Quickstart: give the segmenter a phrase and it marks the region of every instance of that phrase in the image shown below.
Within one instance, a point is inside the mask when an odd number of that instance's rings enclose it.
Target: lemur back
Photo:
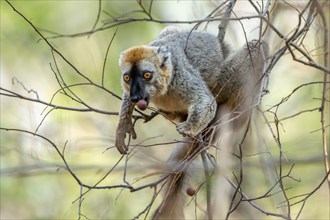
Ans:
[[[171,53],[171,57],[174,67],[175,65],[178,69],[182,69],[182,66],[187,64],[182,61],[187,61],[194,69],[198,70],[198,74],[202,76],[203,82],[204,80],[210,89],[215,86],[217,80],[216,80],[220,73],[220,67],[223,62],[225,58],[222,52],[223,51],[217,37],[207,32],[195,31],[181,31],[177,31],[166,35],[162,34],[155,40],[149,43],[148,45],[153,46],[166,46]],[[188,74],[193,74],[193,72]]]

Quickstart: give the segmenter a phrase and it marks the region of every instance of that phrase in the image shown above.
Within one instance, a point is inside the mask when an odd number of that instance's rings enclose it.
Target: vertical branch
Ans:
[[[289,199],[287,195],[283,181],[283,159],[285,159],[287,160],[284,153],[283,153],[281,141],[280,136],[279,127],[280,121],[278,120],[277,113],[277,109],[276,112],[274,114],[275,127],[277,136],[277,142],[278,142],[280,147],[279,156],[279,169],[278,182],[282,193],[285,199],[286,205],[287,203],[287,213],[288,219],[291,219],[291,207]]]
[[[208,219],[211,220],[213,219],[212,215],[211,202],[211,179],[210,181],[211,176],[209,172],[209,169],[207,159],[207,154],[206,149],[204,145],[202,139],[201,142],[202,149],[201,153],[201,156],[203,164],[204,171],[206,180],[206,187],[207,205],[207,209]]]
[[[235,210],[242,201],[243,197],[242,193],[241,186],[243,182],[243,153],[242,148],[245,141],[248,133],[250,129],[251,123],[251,117],[249,117],[243,136],[239,144],[239,155],[236,155],[239,160],[239,179],[236,178],[238,183],[234,193],[232,197],[230,206],[226,216],[226,219],[229,219],[230,214]],[[239,192],[241,197],[239,200],[234,207],[234,202],[238,194]]]
[[[79,196],[78,209],[78,220],[80,220],[82,216],[81,208],[83,200],[83,187],[84,186],[80,185],[80,189],[79,193],[80,192]]]
[[[225,19],[219,24],[218,29],[218,36],[219,42],[223,42],[225,35],[227,26],[228,26],[230,16],[233,8],[236,2],[236,0],[229,0],[228,3],[227,8],[223,17]]]
[[[329,84],[326,82],[330,80],[330,74],[325,71],[324,72],[324,78],[322,95],[321,108],[320,107],[321,112],[321,116],[322,136],[323,151],[324,157],[324,161],[325,169],[326,173],[329,173],[330,168],[329,161],[329,149],[327,141],[326,127],[326,123],[327,111],[329,111],[329,103],[330,99],[329,94]],[[323,28],[324,54],[324,66],[329,69],[329,58],[330,60],[329,51],[329,34],[327,25],[328,25],[325,15],[318,1],[315,1],[316,6],[319,14],[320,14],[321,20],[323,24]],[[330,177],[328,174],[327,181],[329,194],[330,192]],[[325,103],[328,102],[328,104]]]

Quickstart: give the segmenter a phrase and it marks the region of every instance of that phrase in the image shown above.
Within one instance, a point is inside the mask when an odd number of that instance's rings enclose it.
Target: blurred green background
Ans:
[[[0,207],[1,219],[78,219],[78,202],[73,202],[79,197],[80,187],[70,174],[63,168],[63,162],[50,144],[39,138],[28,134],[1,130],[1,202]],[[93,112],[80,112],[53,110],[47,115],[50,109],[40,104],[12,98],[1,96],[1,127],[23,129],[41,134],[53,141],[62,150],[65,146],[65,157],[74,171],[85,184],[93,185],[113,167],[120,157],[116,149],[105,150],[113,146],[117,117]],[[49,102],[59,88],[52,69],[54,62],[50,48],[26,22],[12,10],[5,1],[0,1],[1,7],[1,87],[11,90],[31,98],[38,97],[32,92],[28,93],[20,83],[28,90],[33,89],[41,100]],[[117,64],[120,51],[132,46],[146,43],[153,39],[166,24],[147,22],[133,22],[85,36],[50,38],[51,44],[67,58],[78,69],[96,83],[101,84],[103,64],[107,48],[112,38],[116,34],[110,48],[105,69],[105,87],[121,97],[120,72]],[[321,182],[325,175],[321,139],[320,111],[311,111],[281,122],[280,133],[284,152],[288,159],[284,164],[283,172],[287,172],[294,163],[291,175],[302,181],[286,181],[286,187],[293,187],[288,190],[290,197],[310,192]],[[68,35],[92,30],[98,14],[99,1],[9,1],[47,37],[53,37],[58,33]],[[132,218],[142,211],[151,200],[153,189],[148,189],[132,193],[128,190],[115,189],[111,190],[92,190],[85,195],[82,205],[82,214],[92,219],[121,219]],[[288,53],[272,70],[269,89],[271,93],[263,98],[263,110],[279,102],[295,88],[304,83],[323,80],[322,72],[295,62]],[[202,19],[216,7],[216,1],[154,1],[152,14],[159,20],[187,20]],[[140,150],[130,159],[128,177],[130,182],[161,168],[169,155],[173,146],[165,144]],[[180,139],[173,124],[159,116],[147,124],[139,121],[137,125],[138,139],[134,142],[147,144],[172,142]],[[322,84],[315,84],[301,89],[277,110],[278,118],[287,117],[303,110],[316,108],[320,106]],[[91,86],[80,86],[72,89],[85,101],[95,108],[111,112],[118,112],[120,100],[101,89]],[[308,200],[301,215],[301,219],[329,219],[329,193],[325,183],[321,188]],[[101,16],[96,28],[102,27],[103,23],[111,19],[110,14],[115,17],[141,8],[136,1],[101,1]],[[272,22],[286,35],[294,30],[298,15],[294,8],[282,3],[282,7]],[[262,164],[258,164],[259,158],[246,158],[250,165],[252,187],[251,194],[260,195],[260,188],[267,188],[263,182]],[[245,43],[243,31],[239,22],[231,22],[226,38],[236,49]],[[56,55],[56,61],[67,84],[86,82],[79,76],[62,60]],[[265,124],[258,132],[273,157],[278,159],[278,150]],[[100,185],[113,185],[122,183],[125,162],[121,161],[116,169]],[[319,27],[313,26],[306,36],[305,44],[311,51],[321,40]],[[258,37],[258,19],[242,20],[248,40]],[[246,1],[238,1],[234,11],[239,16],[255,14],[253,7]],[[51,102],[55,104],[79,108],[83,107],[64,95],[57,94]],[[284,44],[272,31],[266,40],[270,43],[272,52],[277,51]],[[208,26],[207,31],[217,34],[217,23],[212,23]],[[267,203],[265,209],[280,211],[277,204]],[[263,152],[266,148],[255,146],[250,154]],[[306,1],[289,1],[300,9]],[[300,204],[292,207],[293,216],[299,212]],[[138,12],[128,16],[141,18],[146,16]],[[180,24],[184,28],[192,28],[194,24]],[[322,63],[322,56],[317,56],[317,50],[314,57]],[[273,120],[272,115],[267,113],[269,120]],[[142,179],[137,185],[143,184],[146,180]],[[272,165],[278,166],[277,160]],[[146,0],[145,7],[150,4]],[[195,214],[187,214],[193,218]]]

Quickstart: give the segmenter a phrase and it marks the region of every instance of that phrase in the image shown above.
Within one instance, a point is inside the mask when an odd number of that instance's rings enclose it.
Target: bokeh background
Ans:
[[[98,14],[99,1],[31,1],[10,1],[18,11],[28,18],[71,63],[96,83],[101,84],[103,65],[108,45],[113,40],[109,51],[105,68],[104,87],[121,97],[120,72],[117,63],[120,52],[131,46],[144,44],[152,40],[168,24],[152,22],[133,22],[82,36],[67,36],[92,30]],[[0,219],[76,219],[78,215],[78,201],[80,187],[74,179],[64,168],[63,162],[52,146],[43,140],[30,134],[1,130],[1,194]],[[1,128],[16,128],[35,132],[50,139],[61,149],[65,148],[65,157],[74,171],[85,183],[93,185],[113,167],[120,157],[119,153],[113,147],[116,127],[118,120],[117,116],[91,112],[77,112],[51,109],[42,104],[1,95]],[[61,93],[53,96],[60,88],[52,71],[54,61],[50,48],[27,22],[22,19],[5,1],[1,1],[1,87],[34,99],[36,98],[59,105],[79,108],[83,107]],[[288,161],[283,162],[283,169],[286,173],[295,164],[291,173],[298,181],[285,181],[289,196],[293,196],[311,192],[321,182],[325,175],[321,136],[320,112],[315,109],[281,122],[280,131],[281,142]],[[131,193],[127,190],[114,189],[112,190],[92,190],[85,195],[82,205],[82,214],[92,219],[121,219],[132,218],[144,209],[151,199],[152,189]],[[279,102],[301,84],[324,80],[322,72],[292,60],[291,54],[286,54],[276,65],[271,72],[269,89],[270,93],[263,98],[262,106],[264,110]],[[154,1],[152,12],[156,19],[176,21],[197,20],[205,18],[219,3],[215,1]],[[158,167],[162,167],[173,147],[170,143],[143,149],[129,160],[128,178],[133,181],[146,175]],[[139,121],[136,128],[138,138],[135,143],[150,144],[172,142],[180,139],[173,124],[159,116],[146,124]],[[277,116],[281,119],[305,110],[319,108],[322,89],[322,84],[314,84],[305,87],[293,94],[291,98],[277,109]],[[117,112],[121,101],[105,91],[89,85],[72,88],[80,98],[95,108],[111,112]],[[285,35],[292,33],[298,23],[298,14],[297,9],[301,10],[307,1],[278,2],[278,12],[273,19],[273,24]],[[307,200],[300,219],[329,219],[329,193],[326,183]],[[246,19],[241,22],[233,21],[228,28],[226,38],[236,49],[245,43],[244,32],[249,40],[258,37],[258,19]],[[116,17],[134,10],[141,9],[137,1],[101,1],[102,11],[96,30],[111,19],[111,15]],[[56,55],[56,61],[67,84],[86,82],[79,76],[62,60]],[[267,144],[268,153],[273,154],[273,165],[278,167],[278,150],[266,125],[261,123],[265,127],[257,132]],[[103,186],[122,183],[125,161],[121,161],[114,171],[102,182]],[[305,45],[311,51],[321,42],[320,27],[314,25],[306,36]],[[236,16],[254,15],[255,11],[248,1],[238,1],[234,9]],[[264,187],[264,172],[255,172],[250,175],[254,192],[258,192],[257,188]],[[269,32],[266,39],[270,44],[272,52],[278,50],[284,43],[275,33]],[[281,211],[279,199],[274,202],[265,203],[265,209]],[[263,167],[257,159],[249,161],[252,169],[262,171]],[[207,25],[207,31],[217,34],[217,22]],[[315,50],[312,55],[322,64],[321,50]],[[176,24],[190,30],[195,24]],[[129,15],[133,17],[142,18],[144,14],[137,12]],[[300,205],[292,206],[293,215],[298,213]],[[255,146],[251,154],[266,150]],[[269,121],[275,120],[268,113]],[[143,178],[138,184],[143,184]]]

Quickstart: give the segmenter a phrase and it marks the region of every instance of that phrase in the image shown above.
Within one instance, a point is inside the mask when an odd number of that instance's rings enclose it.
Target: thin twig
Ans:
[[[101,13],[102,7],[102,0],[98,0],[98,9],[96,19],[93,25],[91,30],[93,31],[96,27],[99,21]]]
[[[119,28],[117,28],[114,33],[109,43],[106,51],[106,55],[105,55],[103,64],[102,71],[101,83],[102,87],[104,87],[104,83],[105,73],[106,64],[110,48],[117,33],[118,29]]]

